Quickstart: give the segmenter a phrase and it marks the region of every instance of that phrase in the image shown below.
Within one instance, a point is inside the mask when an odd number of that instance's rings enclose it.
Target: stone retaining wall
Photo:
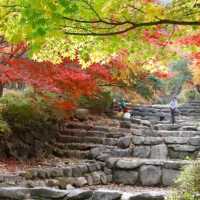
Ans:
[[[187,157],[196,158],[200,149],[200,138],[199,136],[191,137],[152,137],[134,136],[132,140],[132,141],[135,146],[133,152],[133,156],[136,157],[144,158],[161,159],[168,159],[166,158],[175,159],[186,159]]]
[[[47,186],[57,188],[65,189],[68,187],[82,187],[86,185],[92,185],[107,184],[112,181],[112,174],[111,170],[105,167],[104,164],[93,161],[89,163],[85,163],[77,165],[68,166],[62,167],[52,167],[34,168],[21,173],[17,175],[0,175],[0,187],[9,186],[22,186],[26,187]]]
[[[134,185],[151,186],[167,186],[172,185],[174,181],[179,174],[180,171],[183,166],[190,163],[189,161],[172,161],[166,160],[144,159],[131,159],[125,158],[121,159],[117,158],[110,158],[107,163],[108,166],[112,169],[113,175],[113,182],[120,184]]]

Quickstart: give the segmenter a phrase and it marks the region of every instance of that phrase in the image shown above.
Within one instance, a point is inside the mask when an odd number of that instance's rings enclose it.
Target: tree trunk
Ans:
[[[0,97],[4,96],[3,95],[4,84],[0,83]]]

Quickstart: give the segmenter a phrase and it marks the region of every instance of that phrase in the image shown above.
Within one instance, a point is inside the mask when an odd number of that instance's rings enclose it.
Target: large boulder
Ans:
[[[75,189],[76,190],[71,190],[67,196],[64,200],[87,200],[91,198],[93,193],[93,192],[89,190]]]
[[[180,173],[180,171],[171,169],[163,169],[162,184],[165,186],[171,186],[174,182],[176,178]]]
[[[84,108],[80,108],[76,109],[75,113],[75,117],[80,120],[83,121],[87,120],[89,116],[89,110]]]
[[[122,169],[134,169],[140,167],[143,163],[143,161],[135,159],[120,159],[122,160],[118,160],[117,164],[116,162],[116,167]]]
[[[31,197],[41,199],[55,199],[64,198],[68,193],[69,192],[65,190],[61,190],[49,188],[41,188],[43,187],[39,188],[40,187],[31,189],[30,190]]]
[[[147,192],[149,193],[145,192],[147,193],[143,193],[135,194],[135,195],[130,197],[129,200],[164,200],[165,198],[165,194],[162,192]]]
[[[0,188],[0,199],[9,199],[14,200],[12,199],[16,200],[20,200],[24,199],[29,196],[29,189],[23,188],[18,188],[12,187],[14,188]]]
[[[167,159],[168,153],[168,149],[166,145],[164,144],[158,144],[160,145],[156,145],[152,146],[151,151],[151,153],[150,158],[155,159]]]
[[[136,146],[134,149],[133,156],[135,157],[144,158],[148,158],[150,155],[150,150],[151,152],[150,147],[151,146],[144,146],[140,145],[142,146]]]
[[[123,194],[118,193],[118,192],[102,191],[95,191],[93,195],[93,198],[91,199],[96,200],[120,200],[122,195]]]
[[[120,124],[120,128],[125,128],[130,129],[131,127],[131,122],[129,121],[121,121]]]
[[[124,184],[131,185],[135,185],[138,179],[138,173],[137,171],[127,170],[114,170],[113,173],[113,180],[115,183]]]
[[[161,168],[159,167],[154,166],[150,165],[145,165],[140,168],[140,180],[143,186],[152,186],[159,185],[161,181]]]
[[[125,149],[123,148],[128,148],[130,145],[131,141],[131,137],[121,137],[120,139],[119,137],[118,146],[118,147],[122,148]]]

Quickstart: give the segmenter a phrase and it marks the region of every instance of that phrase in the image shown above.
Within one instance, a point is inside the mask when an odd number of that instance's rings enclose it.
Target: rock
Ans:
[[[107,179],[108,183],[111,183],[113,180],[113,176],[111,175],[107,175]]]
[[[168,151],[167,146],[164,144],[158,144],[160,145],[156,145],[152,146],[151,151],[151,153],[150,158],[153,159],[167,159]]]
[[[77,177],[74,183],[74,186],[79,187],[84,187],[82,186],[87,185],[87,181],[85,177],[79,177],[78,179]]]
[[[108,183],[107,176],[103,173],[101,173],[100,178],[101,184],[107,184]]]
[[[130,145],[131,141],[131,137],[121,137],[120,139],[119,137],[118,146],[119,147],[123,149],[128,148]]]
[[[59,181],[55,179],[51,179],[46,181],[46,185],[49,187],[55,187],[59,186]]]
[[[73,185],[74,185],[74,184],[76,181],[76,179],[71,177],[67,178],[61,177],[57,179],[59,183],[58,183],[60,188],[62,189],[66,189],[66,185],[70,184]]]
[[[66,189],[69,190],[75,189],[71,184],[67,184],[69,185],[66,185]]]
[[[134,159],[124,160],[126,159],[121,159],[116,163],[116,167],[122,169],[134,169],[140,167],[143,163],[143,161]]]
[[[132,118],[131,117],[131,122],[135,124],[141,124],[141,120],[140,119]]]
[[[78,177],[82,176],[82,173],[79,167],[78,166],[74,166],[73,168],[72,166],[72,176],[74,177]]]
[[[189,144],[196,146],[200,146],[200,137],[195,137],[197,138],[193,137],[195,138],[190,138],[189,140]]]
[[[113,173],[113,180],[115,183],[124,184],[131,185],[135,185],[137,181],[138,177],[138,173],[137,171],[127,170],[114,170]]]
[[[171,186],[174,182],[176,178],[180,173],[180,171],[171,169],[163,169],[162,182],[163,185],[166,186]]]
[[[111,151],[111,156],[118,157],[130,157],[132,154],[132,149],[131,148],[129,149],[130,148],[124,149],[118,149],[116,148]]]
[[[93,172],[92,174],[93,184],[96,185],[100,184],[101,182],[101,176],[99,172]]]
[[[29,194],[29,192],[30,190],[26,188],[12,187],[8,187],[10,188],[0,188],[0,197],[1,199],[6,198],[4,199],[8,198],[7,199],[21,200],[26,198]]]
[[[76,190],[71,190],[70,192],[64,200],[87,200],[91,197],[92,197],[93,192],[88,190],[74,189]]]
[[[186,157],[190,157],[194,156],[193,153],[194,152],[180,151],[174,151],[173,149],[169,148],[169,153],[168,154],[170,159],[180,159],[184,160]]]
[[[165,137],[165,142],[168,144],[186,144],[188,142],[188,138],[180,137]]]
[[[145,137],[144,142],[145,145],[152,145],[161,144],[163,142],[163,138],[159,137]]]
[[[57,177],[61,177],[65,174],[63,174],[63,170],[60,168],[56,167],[54,168],[48,169],[48,174],[50,174],[50,177],[54,178]]]
[[[141,120],[141,124],[145,126],[151,127],[151,122],[147,120]]]
[[[108,175],[112,174],[112,170],[106,167],[104,167],[104,172],[107,176]]]
[[[109,158],[106,163],[106,166],[109,168],[111,168],[115,167],[116,164],[119,159],[120,158]]]
[[[144,140],[146,139],[142,136],[133,136],[132,140],[133,144],[138,145],[144,144]]]
[[[181,161],[182,160],[176,161],[168,160],[170,161],[168,161],[164,164],[164,168],[171,169],[175,169],[179,170],[180,169],[184,166],[191,163],[190,162],[190,161],[183,160]]]
[[[121,194],[117,192],[101,191],[95,191],[93,195],[93,198],[91,199],[98,200],[120,200],[122,195],[123,194]]]
[[[63,173],[65,177],[72,177],[72,168],[68,167],[64,167],[66,168],[63,168]]]
[[[34,188],[35,186],[35,182],[31,180],[30,180],[26,181],[26,182],[24,186],[30,188]]]
[[[26,182],[25,185],[25,186],[30,188],[39,187],[46,187],[46,181],[44,180],[38,180],[30,181],[30,180]]]
[[[192,152],[194,152],[197,148],[197,147],[190,145],[170,145],[169,147],[173,149],[175,151]]]
[[[97,171],[97,167],[96,163],[92,163],[94,164],[89,164],[88,166],[89,172],[92,172]]]
[[[46,170],[40,169],[38,169],[37,173],[37,177],[41,179],[45,179],[46,177]]]
[[[150,155],[150,146],[136,146],[134,149],[133,157],[134,156],[135,157],[144,158],[148,158]]]
[[[104,149],[100,147],[96,147],[98,148],[92,148],[90,151],[90,157],[95,159],[96,157],[100,155],[103,150],[104,152]]]
[[[75,117],[80,120],[83,121],[87,120],[88,119],[89,111],[88,109],[80,108],[76,110],[75,113]]]
[[[96,159],[99,161],[103,161],[104,162],[111,156],[107,153],[103,153],[99,155],[99,157],[98,155]]]
[[[120,128],[125,128],[130,129],[131,127],[131,122],[129,121],[121,121],[120,124]]]
[[[159,167],[157,167],[149,165],[145,165],[140,168],[140,180],[143,186],[154,186],[160,184],[161,178],[161,168]]]
[[[69,192],[65,190],[61,190],[49,188],[41,188],[37,187],[39,188],[34,188],[30,190],[31,196],[31,197],[35,198],[44,199],[48,198],[55,199],[64,198]]]
[[[130,197],[129,200],[164,200],[165,198],[165,194],[161,192],[150,192],[146,193],[142,193],[136,194],[135,195]]]
[[[89,186],[94,185],[93,183],[93,179],[91,175],[87,174],[85,177]]]
[[[81,172],[81,174],[84,174],[88,172],[88,167],[85,163],[85,165],[79,165],[79,168]]]
[[[28,169],[24,176],[26,179],[33,179],[37,177],[37,171],[34,169],[30,169],[29,171]]]

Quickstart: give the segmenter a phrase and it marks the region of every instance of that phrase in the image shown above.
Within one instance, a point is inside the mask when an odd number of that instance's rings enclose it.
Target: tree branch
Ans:
[[[93,36],[109,36],[116,35],[128,32],[132,30],[140,27],[144,27],[160,25],[164,24],[169,25],[174,25],[191,26],[200,26],[200,21],[179,21],[173,20],[166,19],[162,20],[148,22],[144,22],[140,23],[131,22],[132,26],[129,26],[129,27],[119,31],[107,32],[65,32],[66,35],[75,35]],[[124,24],[126,23],[124,22],[123,22]],[[128,21],[127,23],[129,23]]]

